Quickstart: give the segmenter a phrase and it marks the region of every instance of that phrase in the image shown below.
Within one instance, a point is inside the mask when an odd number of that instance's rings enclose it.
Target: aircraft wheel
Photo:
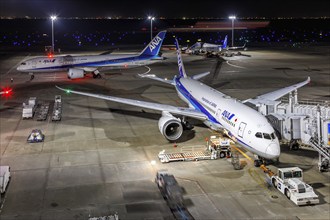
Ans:
[[[220,152],[220,156],[219,154],[220,158],[224,158],[225,156],[225,152]]]
[[[277,188],[277,183],[276,179],[272,179],[274,180],[272,182],[274,187]]]
[[[260,160],[254,160],[254,166],[256,167],[260,167],[261,163]]]

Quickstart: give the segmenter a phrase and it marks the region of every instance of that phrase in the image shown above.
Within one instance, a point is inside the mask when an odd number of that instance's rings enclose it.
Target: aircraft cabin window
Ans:
[[[271,140],[271,136],[267,133],[263,133],[263,137],[266,139]]]
[[[272,139],[276,139],[276,137],[274,133],[271,133],[271,137]]]
[[[254,135],[258,138],[262,138],[262,133],[260,132],[258,132]]]

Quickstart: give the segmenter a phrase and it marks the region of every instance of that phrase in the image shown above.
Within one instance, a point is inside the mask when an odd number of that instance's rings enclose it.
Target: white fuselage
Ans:
[[[25,72],[50,72],[63,71],[67,70],[71,68],[82,69],[85,71],[90,72],[94,71],[98,68],[101,67],[105,69],[122,68],[127,68],[148,65],[160,59],[157,57],[152,58],[147,56],[139,56],[139,54],[120,54],[116,55],[110,54],[112,55],[93,55],[73,56],[69,55],[65,56],[45,57],[40,57],[29,59],[21,63],[17,68],[18,71]]]
[[[233,139],[247,150],[261,157],[268,159],[275,159],[279,157],[280,153],[280,147],[278,138],[276,137],[274,129],[263,115],[251,108],[245,105],[239,101],[228,96],[198,81],[188,78],[175,78],[176,89],[180,98],[186,102],[189,106],[202,112],[208,116],[208,120],[204,121],[207,126],[214,130],[218,130],[225,129]]]

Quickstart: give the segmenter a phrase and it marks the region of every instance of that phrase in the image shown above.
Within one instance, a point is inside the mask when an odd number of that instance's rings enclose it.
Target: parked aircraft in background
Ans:
[[[246,43],[242,46],[238,46],[232,47],[228,46],[228,36],[226,35],[222,45],[220,44],[213,44],[209,43],[197,42],[193,45],[185,50],[185,53],[199,55],[197,54],[215,53],[226,52],[229,50],[246,50]]]
[[[99,70],[103,69],[126,68],[141,66],[150,64],[163,59],[159,54],[160,49],[166,34],[166,31],[161,31],[152,40],[139,54],[116,54],[94,55],[74,56],[68,55],[64,56],[46,57],[40,57],[29,59],[21,63],[17,68],[17,70],[23,72],[27,72],[31,74],[33,80],[33,73],[38,72],[46,72],[67,71],[68,77],[70,79],[83,78],[86,73],[93,73],[94,78],[100,77]]]
[[[170,141],[177,141],[182,135],[184,129],[192,129],[186,118],[194,118],[200,120],[213,130],[226,132],[230,137],[247,150],[259,156],[259,159],[255,160],[255,165],[258,166],[266,159],[277,159],[280,154],[280,144],[273,128],[264,115],[254,109],[249,107],[242,102],[226,95],[198,81],[201,78],[209,74],[209,72],[203,73],[190,77],[186,74],[182,60],[178,42],[176,41],[179,76],[175,76],[173,80],[159,78],[152,74],[144,74],[139,76],[152,79],[169,84],[174,86],[180,98],[187,103],[189,107],[181,107],[130,99],[70,90],[56,87],[66,92],[92,97],[154,110],[162,112],[161,116],[158,122],[158,126],[161,134]],[[263,103],[273,101],[290,92],[308,83],[309,77],[306,81],[272,92],[259,96],[254,99],[249,99],[244,102],[257,103]]]

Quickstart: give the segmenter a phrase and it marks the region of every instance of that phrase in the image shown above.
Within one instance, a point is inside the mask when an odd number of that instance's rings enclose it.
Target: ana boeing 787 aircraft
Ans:
[[[17,68],[18,71],[31,73],[33,79],[33,73],[38,72],[46,72],[67,71],[68,77],[70,79],[83,78],[86,73],[89,72],[93,73],[94,78],[100,77],[99,72],[100,69],[114,69],[134,67],[147,65],[163,59],[159,55],[160,49],[166,34],[166,31],[160,31],[157,35],[139,54],[121,54],[113,55],[115,54],[97,55],[71,56],[71,55],[64,56],[48,57],[40,57],[29,59],[21,63]]]
[[[300,83],[265,94],[254,99],[249,99],[243,102],[230,97],[198,81],[201,78],[209,74],[209,72],[198,74],[189,78],[185,71],[181,56],[181,53],[177,41],[176,41],[179,76],[175,76],[173,80],[168,80],[156,77],[155,75],[144,75],[142,76],[173,85],[181,99],[188,104],[189,107],[180,107],[163,104],[149,102],[116,97],[90,93],[69,90],[57,87],[62,90],[71,93],[117,102],[149,109],[161,111],[162,115],[158,123],[159,130],[164,137],[170,141],[175,141],[180,138],[185,128],[189,127],[185,117],[198,119],[213,130],[224,131],[234,140],[244,148],[249,151],[259,156],[259,159],[254,161],[256,166],[260,165],[265,159],[277,159],[280,154],[280,146],[279,141],[272,126],[262,114],[244,104],[244,102],[249,102],[255,104],[265,103],[273,101],[290,92],[308,83],[310,79]],[[176,117],[175,115],[182,117]]]

